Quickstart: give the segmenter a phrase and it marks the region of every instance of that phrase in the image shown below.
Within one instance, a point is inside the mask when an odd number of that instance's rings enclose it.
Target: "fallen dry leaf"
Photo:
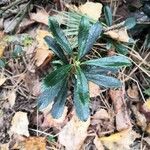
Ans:
[[[0,86],[4,84],[7,79],[7,78],[2,75],[0,75]]]
[[[44,10],[40,10],[38,9],[36,13],[30,13],[30,19],[40,23],[42,23],[46,25],[48,25],[48,20],[49,14],[45,11]]]
[[[44,40],[44,37],[48,35],[52,35],[47,31],[43,30],[37,30],[37,34],[36,39],[38,43],[38,48],[36,50],[35,61],[36,59],[36,66],[38,67],[42,65],[42,64],[45,65],[49,62],[52,58],[53,53],[50,51],[47,45]]]
[[[27,113],[19,111],[20,112],[16,112],[12,119],[10,131],[11,134],[15,133],[14,134],[29,136],[28,126],[29,122],[27,117]]]
[[[130,39],[128,35],[127,30],[126,28],[120,28],[122,29],[118,29],[107,31],[103,34],[110,36],[111,38],[121,42],[129,42]]]
[[[58,138],[60,143],[61,144],[65,146],[66,150],[79,150],[82,145],[84,141],[87,136],[87,130],[90,124],[90,118],[85,122],[80,121],[76,115],[74,114],[70,121],[66,124],[59,134]]]
[[[102,10],[102,4],[100,3],[90,2],[86,2],[86,3],[80,6],[78,7],[80,8],[78,8],[81,13],[86,15],[90,17],[90,18],[94,20],[98,20],[100,18]]]
[[[92,82],[89,82],[89,91],[90,97],[95,97],[99,95],[100,93],[100,87],[96,84]]]
[[[13,107],[15,103],[16,97],[16,91],[14,90],[10,90],[12,91],[8,91],[7,96],[8,96],[8,100],[11,107]]]
[[[1,144],[0,146],[0,150],[9,150],[9,143],[5,143],[7,144]]]
[[[132,87],[130,86],[127,91],[128,96],[131,98],[136,100],[137,102],[139,99],[139,94],[137,85],[132,85]]]
[[[150,124],[149,122],[146,128],[146,132],[150,134]]]
[[[131,129],[127,129],[127,130],[122,131],[111,135],[107,137],[103,137],[99,138],[100,142],[102,142],[103,145],[110,150],[131,150],[130,145],[133,144],[133,143],[135,139],[140,137],[140,135],[136,133],[136,132]]]
[[[110,117],[110,115],[108,113],[105,109],[101,109],[99,110],[94,114],[92,118],[95,119],[109,119]]]
[[[110,92],[109,93],[114,107],[116,116],[115,117],[116,123],[116,127],[118,131],[119,131],[129,128],[131,125],[130,117],[129,116],[127,106],[125,101],[125,97],[124,92],[120,89],[118,90],[110,90]]]
[[[65,120],[67,113],[68,109],[65,105],[64,111],[62,115],[59,119],[54,119],[50,113],[49,111],[48,114],[44,114],[44,120],[41,126],[44,127],[56,127],[57,129],[61,129],[62,124],[66,121]]]
[[[66,7],[71,10],[73,10],[79,13],[86,15],[90,18],[96,21],[100,18],[102,11],[102,5],[101,3],[89,2],[84,3],[86,4],[81,5],[78,7],[77,7],[74,5],[70,5],[66,4]]]
[[[146,100],[146,101],[142,106],[140,111],[144,114],[148,122],[149,120],[150,122],[150,98]]]
[[[4,33],[0,31],[0,59],[2,57],[5,49],[7,45],[7,43],[4,39],[5,37]]]
[[[95,140],[93,141],[97,149],[98,150],[105,150],[103,145],[97,136],[93,139]]]
[[[22,141],[17,141],[13,147],[12,150],[14,149],[15,150],[15,149],[24,150],[46,150],[46,141],[44,137],[29,137],[24,140]]]

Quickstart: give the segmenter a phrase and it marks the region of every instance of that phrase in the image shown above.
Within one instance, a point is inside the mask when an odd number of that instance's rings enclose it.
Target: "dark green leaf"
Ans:
[[[49,103],[51,103],[57,95],[63,85],[63,82],[61,81],[54,86],[46,88],[41,94],[38,98],[38,108],[41,110],[49,105]]]
[[[81,19],[79,27],[78,39],[78,43],[79,53],[78,52],[79,56],[81,56],[86,46],[88,36],[89,32],[90,24],[88,19],[86,18],[88,17],[83,16]]]
[[[118,69],[116,68],[109,67],[111,68],[107,67],[107,68],[96,66],[83,66],[82,69],[83,69],[85,74],[105,74],[105,75],[109,73],[117,73],[118,71]]]
[[[131,18],[127,18],[125,21],[124,26],[128,29],[129,29],[133,28],[136,24],[136,19],[133,17],[129,17]]]
[[[144,93],[149,96],[150,96],[150,88],[149,88],[145,90]]]
[[[65,35],[61,29],[58,23],[55,19],[51,18],[49,18],[49,26],[52,33],[58,44],[64,49],[67,54],[71,54],[72,50],[71,46],[69,42],[65,36]]]
[[[122,44],[121,43],[113,42],[113,44],[118,53],[125,55],[129,52],[128,51],[127,47],[126,47]]]
[[[98,23],[93,24],[90,28],[88,36],[86,43],[85,49],[82,50],[82,52],[80,52],[79,58],[81,58],[86,54],[92,49],[93,45],[99,37],[102,31],[102,24],[101,26],[100,22],[96,22]]]
[[[123,56],[113,56],[109,57],[106,57],[98,59],[89,60],[82,63],[83,64],[98,66],[103,67],[107,67],[120,68],[126,66],[130,66],[131,64],[131,63],[127,57]]]
[[[112,21],[113,15],[112,17],[112,12],[109,6],[104,6],[104,13],[106,21],[106,23],[109,27],[110,26],[112,25]]]
[[[65,79],[65,82],[64,82],[62,87],[61,88],[57,96],[54,100],[54,103],[51,110],[51,113],[53,117],[58,119],[59,118],[62,116],[64,110],[65,104],[67,97],[67,82]]]
[[[53,38],[49,36],[45,36],[44,39],[46,42],[49,48],[59,57],[62,61],[67,62],[67,59],[62,49],[58,44]]]
[[[88,118],[90,113],[89,108],[89,97],[88,82],[84,74],[81,70],[82,69],[78,68],[77,73],[76,80],[75,78],[74,94],[74,103],[76,111],[76,112],[78,116],[82,121],[86,121]]]
[[[22,53],[23,55],[23,51],[22,46],[18,45],[15,45],[13,52],[13,57],[15,57],[15,58],[21,55]]]
[[[72,65],[68,64],[70,65],[66,65],[59,68],[47,75],[44,80],[44,84],[48,87],[50,86],[54,86],[56,84],[61,80],[65,78],[67,75],[68,77],[68,74],[72,67]]]
[[[116,78],[104,75],[94,74],[86,74],[87,79],[91,81],[100,86],[102,86],[108,88],[121,87],[121,82],[117,79]]]

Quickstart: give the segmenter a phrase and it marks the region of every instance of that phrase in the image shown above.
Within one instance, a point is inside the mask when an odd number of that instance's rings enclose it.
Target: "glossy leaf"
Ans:
[[[67,97],[67,82],[66,79],[64,83],[63,81],[63,85],[60,90],[57,96],[54,100],[54,103],[51,110],[51,113],[54,118],[56,118],[56,119],[61,117],[63,113]]]
[[[65,35],[61,29],[58,23],[55,19],[51,18],[49,18],[49,27],[58,44],[62,47],[67,54],[71,54],[72,50],[71,46]]]
[[[96,74],[86,74],[86,76],[88,80],[93,82],[98,85],[101,86],[108,88],[121,87],[121,82],[117,79],[116,78],[104,75]]]
[[[133,17],[129,17],[131,18],[127,18],[125,21],[124,26],[128,29],[129,29],[133,28],[136,24],[136,19]]]
[[[126,48],[123,44],[115,42],[114,42],[113,43],[113,44],[117,52],[121,54],[126,55],[128,52],[127,46]]]
[[[87,17],[83,16],[81,19],[79,27],[78,40],[78,45],[79,53],[78,53],[80,57],[82,55],[84,48],[85,50],[86,45],[89,32],[90,25],[89,21]]]
[[[109,6],[104,6],[104,13],[106,21],[106,24],[109,26],[113,25],[112,24],[113,19],[112,12]]]
[[[127,57],[123,56],[112,56],[110,57],[106,57],[98,59],[89,60],[82,63],[82,64],[91,65],[103,67],[120,68],[126,66],[130,66],[131,64],[131,63]]]
[[[80,52],[79,58],[81,58],[91,50],[94,44],[99,37],[102,31],[102,24],[101,26],[100,22],[98,22],[94,24],[90,27],[89,32],[87,39],[85,48],[81,51],[83,52]]]
[[[90,113],[89,108],[89,97],[88,82],[83,72],[82,72],[80,68],[78,68],[75,81],[74,92],[74,103],[76,112],[78,116],[82,121],[86,121],[88,118]]]
[[[65,78],[67,75],[68,77],[68,74],[72,67],[73,66],[69,64],[64,66],[63,66],[55,70],[46,76],[44,80],[44,84],[48,87],[50,86],[54,86],[56,84],[61,80]]]
[[[57,95],[61,88],[63,84],[63,82],[61,81],[54,86],[46,88],[41,94],[38,98],[38,106],[39,110],[41,110],[48,106],[50,102],[51,103]]]
[[[45,40],[49,48],[59,57],[62,61],[67,62],[67,59],[62,49],[58,44],[53,38],[49,36],[45,36],[44,40]]]
[[[109,67],[111,68],[107,67],[107,68],[96,66],[84,66],[82,67],[85,74],[105,74],[105,75],[109,73],[117,73],[118,71],[118,69],[116,68]]]

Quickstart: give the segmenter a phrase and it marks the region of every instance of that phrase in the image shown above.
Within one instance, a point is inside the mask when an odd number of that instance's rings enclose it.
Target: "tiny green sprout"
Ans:
[[[88,84],[90,80],[100,86],[108,88],[115,88],[121,86],[121,82],[117,79],[107,75],[111,72],[116,74],[120,68],[131,65],[131,63],[127,57],[119,55],[120,56],[114,56],[88,60],[84,57],[92,48],[94,43],[98,40],[102,32],[102,26],[99,21],[91,25],[87,17],[83,16],[81,19],[78,32],[78,48],[73,49],[70,43],[61,29],[57,21],[53,19],[49,19],[49,27],[54,37],[47,36],[44,38],[50,50],[54,52],[56,56],[55,62],[61,62],[57,68],[55,66],[55,69],[43,79],[43,91],[38,99],[38,105],[40,110],[46,107],[50,102],[54,101],[52,108],[50,111],[53,117],[57,118],[61,117],[62,113],[63,113],[67,97],[67,92],[72,84],[74,88],[73,93],[73,103],[75,107],[76,113],[80,120],[85,121],[87,120],[90,114],[89,103],[90,105],[89,89]]]

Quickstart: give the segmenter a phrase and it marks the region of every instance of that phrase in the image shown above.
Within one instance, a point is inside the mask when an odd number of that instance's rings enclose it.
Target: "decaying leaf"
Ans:
[[[46,141],[44,137],[27,137],[29,138],[25,138],[25,140],[21,141],[17,141],[13,147],[12,150],[18,149],[21,150],[46,150]]]
[[[124,92],[120,89],[118,90],[110,90],[109,94],[110,94],[111,99],[114,106],[116,117],[115,116],[116,123],[116,127],[118,131],[120,131],[128,128],[131,127],[131,123],[130,118],[128,112],[127,105],[126,105]]]
[[[107,137],[103,137],[99,138],[100,142],[102,142],[103,145],[110,150],[131,150],[130,145],[133,144],[133,143],[135,139],[140,137],[140,135],[136,133],[136,132],[131,129],[127,129],[127,130],[122,131],[111,135]]]
[[[141,111],[145,116],[148,122],[149,120],[150,122],[150,98],[148,99],[147,100],[143,105],[142,104]]]
[[[49,16],[47,12],[43,10],[39,10],[39,8],[36,13],[30,13],[30,19],[40,23],[42,23],[46,25],[48,25],[48,18]]]
[[[81,5],[78,7],[77,7],[74,5],[65,5],[71,10],[73,10],[79,13],[86,15],[90,18],[96,21],[100,18],[102,10],[102,4],[101,3],[89,2],[84,3],[86,4]]]
[[[28,126],[29,122],[27,117],[27,113],[19,111],[18,113],[17,111],[12,119],[10,131],[12,135],[14,133],[15,134],[29,136]]]
[[[101,109],[99,110],[94,114],[92,118],[95,119],[109,119],[110,117],[110,115],[108,113],[105,109]]]
[[[105,150],[103,145],[97,136],[93,139],[95,140],[93,141],[97,149],[98,150]]]
[[[59,137],[58,137],[60,144],[64,145],[66,148],[66,150],[79,150],[82,145],[84,141],[87,136],[87,130],[90,124],[90,118],[85,122],[80,121],[76,115],[73,115],[73,116],[69,122],[64,127],[59,134]]]
[[[16,91],[14,90],[12,90],[7,93],[8,97],[8,101],[9,101],[11,107],[13,107],[15,103],[16,97]]]
[[[95,97],[99,95],[100,93],[100,87],[96,84],[92,82],[89,82],[89,89],[90,97]]]
[[[0,31],[0,59],[2,57],[5,49],[7,45],[7,43],[4,39],[5,37],[4,33]]]
[[[50,113],[49,111],[47,115],[47,113],[45,114],[44,115],[44,120],[41,126],[44,127],[55,127],[59,129],[60,129],[65,120],[67,113],[68,109],[65,105],[64,111],[62,115],[59,119],[54,119]],[[45,112],[47,112],[46,110]]]
[[[45,35],[46,36],[51,34],[47,31],[43,30],[37,30],[37,34],[36,39],[38,43],[38,48],[36,49],[36,53],[35,57],[36,61],[36,66],[38,66],[38,67],[42,65],[43,63],[46,64],[52,59],[52,57],[53,53],[48,49],[48,47],[45,42],[44,39]]]
[[[111,38],[121,42],[129,42],[130,39],[128,35],[127,30],[126,28],[120,28],[122,29],[118,29],[107,31],[103,34],[110,36]]]

